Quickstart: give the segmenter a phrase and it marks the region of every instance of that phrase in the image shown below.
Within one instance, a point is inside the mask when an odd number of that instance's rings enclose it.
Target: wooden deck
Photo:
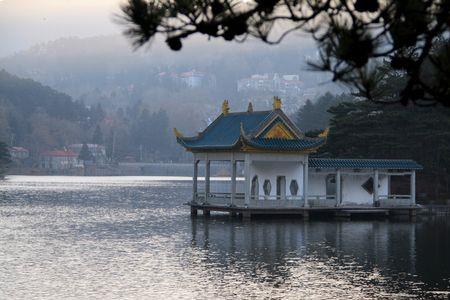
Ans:
[[[253,216],[263,215],[268,216],[278,216],[282,215],[289,216],[300,216],[306,219],[318,217],[339,218],[368,217],[384,218],[392,216],[407,216],[411,218],[414,218],[420,208],[416,206],[392,207],[374,207],[370,206],[340,207],[291,207],[287,208],[279,207],[254,207],[228,206],[209,204],[201,204],[193,202],[185,203],[191,207],[191,215],[196,216],[200,210],[204,216],[210,216],[210,212],[223,212],[228,213],[232,216],[241,217],[245,219],[249,219]]]

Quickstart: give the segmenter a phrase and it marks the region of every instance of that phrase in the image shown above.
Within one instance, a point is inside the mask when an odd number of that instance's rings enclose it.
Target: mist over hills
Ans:
[[[301,74],[301,79],[307,82],[318,83],[329,80],[325,74],[311,72],[307,72],[306,59],[315,59],[316,51],[314,43],[306,39],[289,40],[277,46],[268,46],[256,41],[242,44],[222,42],[218,40],[208,41],[200,37],[192,40],[179,52],[169,51],[163,41],[155,40],[149,49],[141,49],[134,51],[129,41],[122,36],[103,36],[88,38],[64,38],[55,41],[37,45],[25,51],[0,59],[0,66],[17,75],[34,79],[67,93],[74,97],[78,97],[90,92],[95,88],[104,89],[110,89],[131,84],[138,85],[142,84],[151,85],[150,79],[162,71],[184,71],[196,69],[206,73],[213,73],[217,78],[219,92],[226,94],[236,89],[236,79],[259,73],[272,73]]]
[[[304,90],[312,90],[312,95],[290,97],[284,101],[286,110],[294,111],[308,99],[330,91],[336,93],[342,90],[335,84],[322,84],[330,81],[328,74],[308,71],[307,60],[313,60],[316,56],[316,45],[310,40],[296,37],[289,39],[277,46],[271,46],[254,41],[243,43],[231,43],[218,40],[209,41],[199,36],[191,40],[178,52],[169,51],[164,42],[156,39],[150,47],[134,50],[129,40],[120,35],[85,38],[71,37],[37,45],[25,51],[0,59],[0,67],[15,75],[25,78],[30,78],[69,95],[76,101],[80,101],[89,106],[94,106],[100,103],[104,109],[112,111],[136,105],[153,112],[161,110],[167,111],[171,127],[183,128],[186,134],[194,134],[220,113],[220,105],[223,99],[229,99],[233,111],[246,109],[248,101],[252,101],[256,110],[270,108],[273,92],[257,92],[241,93],[237,91],[237,80],[256,74],[274,73],[285,74],[298,74]],[[189,88],[174,81],[171,74],[180,74],[195,70],[205,75],[207,84]],[[162,77],[163,73],[171,76]]]

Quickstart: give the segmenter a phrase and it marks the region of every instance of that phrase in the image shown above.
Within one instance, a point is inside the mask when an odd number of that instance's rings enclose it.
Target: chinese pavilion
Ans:
[[[206,216],[211,211],[224,211],[248,217],[254,214],[300,214],[308,218],[309,213],[331,212],[342,217],[357,213],[377,213],[386,215],[394,213],[414,213],[416,208],[415,195],[415,172],[423,167],[411,160],[371,159],[342,159],[312,158],[308,157],[327,142],[328,129],[315,138],[306,137],[286,115],[281,108],[281,99],[274,98],[273,109],[266,111],[254,111],[251,102],[246,112],[230,112],[227,100],[223,102],[221,115],[210,124],[204,131],[193,137],[184,137],[178,130],[174,129],[177,140],[186,150],[192,152],[194,157],[193,198],[189,203],[192,215],[201,209]],[[211,168],[211,161],[229,162],[230,179],[216,178],[221,189],[215,190],[216,186],[212,185]],[[391,176],[410,176],[410,189],[407,195],[390,194]],[[199,162],[205,166],[204,184],[199,184]],[[238,163],[242,166],[243,176],[238,176]]]

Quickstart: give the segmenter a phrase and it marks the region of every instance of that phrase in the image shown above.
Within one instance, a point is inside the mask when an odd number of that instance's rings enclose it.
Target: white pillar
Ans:
[[[231,161],[230,159],[231,167],[231,203],[229,204],[234,205],[235,202],[236,188],[237,163],[234,158],[234,154],[232,152]]]
[[[341,202],[341,171],[339,170],[337,170],[336,175],[336,207],[340,206]]]
[[[304,207],[309,207],[308,200],[308,184],[309,168],[308,157],[306,157],[303,166],[303,193],[304,203]]]
[[[378,194],[379,177],[379,171],[377,170],[375,170],[374,174],[373,189],[374,187],[373,200],[374,206],[378,199],[379,198],[378,196],[379,192]]]
[[[208,202],[208,196],[210,192],[210,160],[209,160],[207,155],[206,154],[205,163],[205,202]]]
[[[389,175],[389,173],[385,176],[387,176],[387,188],[388,192],[387,193],[389,197],[391,194],[391,175]]]
[[[251,189],[251,185],[250,180],[251,182],[250,173],[250,164],[251,166],[250,154],[245,154],[245,159],[244,164],[245,164],[244,168],[245,182],[245,205],[248,206],[250,205]]]
[[[193,183],[193,202],[197,202],[197,198],[198,184],[198,165],[199,161],[195,158],[194,159],[194,166]]]
[[[416,175],[415,171],[412,171],[410,177],[410,189],[411,205],[414,206],[416,205]]]

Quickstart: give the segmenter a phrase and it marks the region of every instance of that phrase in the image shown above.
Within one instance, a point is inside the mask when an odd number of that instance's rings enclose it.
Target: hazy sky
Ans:
[[[121,32],[123,28],[113,22],[114,14],[119,13],[119,4],[124,0],[0,0],[0,37],[1,41],[0,56],[4,56],[20,50],[26,49],[34,44],[56,39],[61,37],[74,36],[84,37],[89,36],[111,34]]]

